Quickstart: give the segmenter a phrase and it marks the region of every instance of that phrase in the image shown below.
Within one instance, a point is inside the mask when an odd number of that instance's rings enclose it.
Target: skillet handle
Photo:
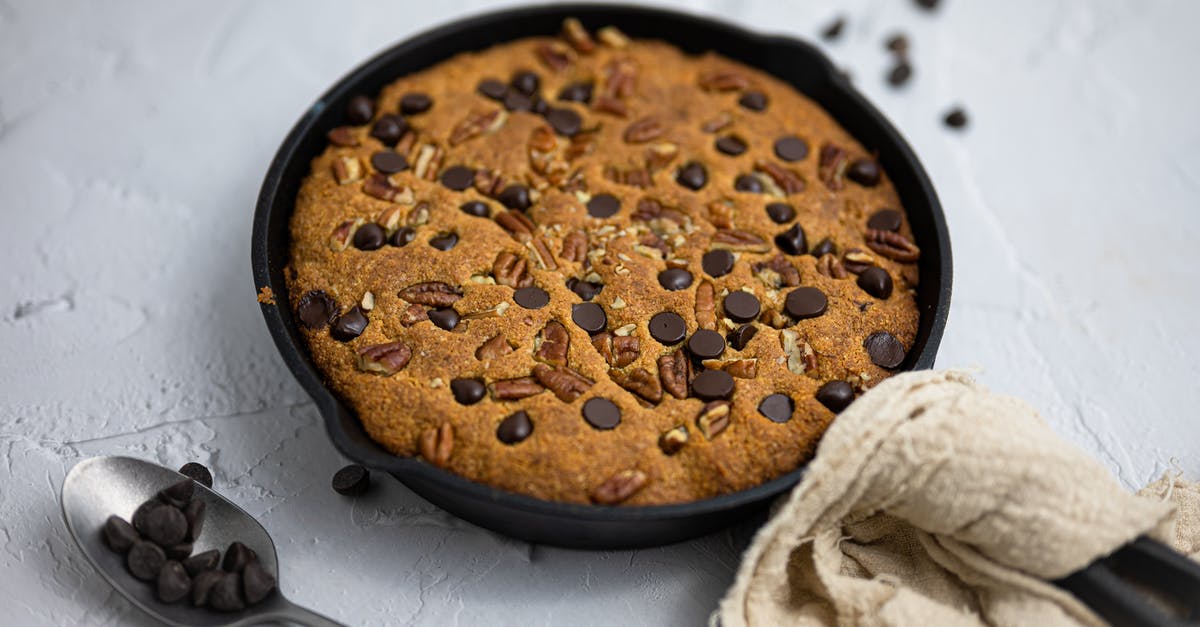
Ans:
[[[1177,627],[1200,627],[1200,565],[1159,542],[1144,536],[1136,539],[1108,556],[1096,560],[1083,569],[1058,580],[1054,584],[1070,592],[1115,627],[1158,625]]]

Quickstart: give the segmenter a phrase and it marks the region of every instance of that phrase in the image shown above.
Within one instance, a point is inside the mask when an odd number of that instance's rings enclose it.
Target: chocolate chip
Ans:
[[[756,91],[749,91],[742,94],[738,101],[739,105],[747,109],[755,111],[764,111],[767,107],[768,101],[767,97],[764,93]]]
[[[693,395],[703,400],[714,400],[727,398],[733,392],[734,382],[731,375],[721,370],[706,370],[695,377],[692,383],[692,389]]]
[[[453,232],[442,232],[431,238],[428,243],[433,247],[441,251],[447,251],[453,248],[458,242],[458,235]]]
[[[386,240],[386,234],[382,227],[375,223],[367,223],[358,228],[355,233],[352,241],[355,248],[366,251],[371,251],[376,250],[382,247]]]
[[[710,276],[714,278],[726,275],[732,270],[735,260],[734,255],[730,251],[723,249],[717,249],[705,253],[702,258],[702,269]]]
[[[572,305],[572,319],[575,324],[590,334],[597,333],[604,330],[607,324],[607,318],[604,310],[599,304],[588,302]]]
[[[887,76],[887,80],[889,84],[895,87],[901,86],[908,82],[912,76],[913,70],[911,64],[902,60],[895,65],[889,72]]]
[[[218,570],[206,570],[201,572],[193,574],[191,600],[193,606],[200,607],[207,605],[209,600],[212,588],[224,577],[224,573]]]
[[[836,247],[830,238],[826,237],[820,241],[817,245],[813,247],[810,253],[813,256],[819,258],[826,254],[836,254]]]
[[[756,176],[749,174],[742,174],[735,179],[734,186],[736,191],[751,193],[762,193],[763,189],[762,182]]]
[[[943,119],[944,124],[949,127],[955,129],[965,128],[968,123],[968,118],[965,110],[960,107],[957,107],[946,113]]]
[[[933,10],[937,8],[939,4],[939,0],[915,0],[915,3],[921,8],[927,10]]]
[[[481,94],[488,98],[499,101],[503,100],[508,92],[508,87],[502,82],[497,79],[482,79],[478,84],[476,89]]]
[[[894,209],[882,209],[871,216],[867,222],[867,228],[870,229],[895,232],[900,229],[903,220],[901,212]]]
[[[526,95],[531,95],[539,89],[540,85],[540,78],[535,72],[524,70],[514,73],[510,82],[511,87]]]
[[[582,414],[585,420],[593,427],[599,430],[609,430],[614,428],[620,423],[621,417],[620,408],[610,400],[602,398],[592,398],[585,402],[582,408]]]
[[[441,184],[449,189],[456,191],[462,191],[472,186],[474,182],[475,170],[466,166],[456,165],[443,170],[440,176]]]
[[[686,164],[676,173],[676,182],[681,185],[694,191],[698,191],[706,185],[707,181],[707,172],[705,168],[702,164],[693,161]]]
[[[356,305],[346,313],[336,319],[331,327],[330,332],[331,337],[342,342],[347,342],[359,336],[367,326],[369,321],[360,306]]]
[[[881,178],[881,173],[877,163],[873,160],[869,159],[860,159],[851,163],[846,172],[846,177],[864,187],[873,187],[877,185]]]
[[[724,311],[729,318],[740,323],[748,322],[755,319],[762,310],[759,301],[753,294],[740,290],[736,290],[729,293],[725,298],[723,303]]]
[[[900,33],[892,35],[885,40],[885,48],[890,51],[902,56],[907,54],[909,50],[909,40],[906,35]]]
[[[383,150],[377,152],[372,155],[371,160],[372,166],[378,171],[387,174],[393,174],[408,169],[409,165],[404,156],[391,150]]]
[[[839,16],[821,31],[821,37],[827,41],[832,41],[836,40],[840,37],[845,26],[846,21],[844,17]]]
[[[220,561],[220,551],[217,549],[212,549],[191,556],[182,561],[182,565],[190,576],[194,577],[205,571],[216,569]]]
[[[734,136],[724,136],[717,139],[715,143],[715,148],[722,153],[733,156],[742,155],[747,149],[747,144],[739,138]]]
[[[157,508],[165,505],[158,500],[153,498],[141,504],[136,510],[131,517],[131,523],[137,532],[143,535],[147,534],[146,533],[148,514]]]
[[[183,566],[178,561],[167,561],[158,573],[156,581],[156,593],[159,601],[170,604],[185,598],[191,590],[191,580]]]
[[[544,117],[558,134],[568,137],[572,137],[578,133],[582,125],[582,120],[578,113],[570,109],[564,108],[554,108],[548,110]]]
[[[239,541],[233,541],[226,550],[222,566],[225,571],[232,573],[240,573],[248,562],[258,559],[256,553],[251,549]]]
[[[242,574],[243,593],[247,603],[251,605],[257,604],[264,599],[275,589],[276,583],[275,579],[259,562],[255,561],[248,564]]]
[[[120,553],[126,553],[139,538],[139,534],[130,523],[115,515],[111,515],[107,519],[103,529],[103,533],[107,546],[114,551]]]
[[[206,513],[206,504],[203,500],[195,499],[189,503],[184,510],[184,515],[187,521],[188,529],[185,539],[189,541],[194,541],[198,538],[202,531]]]
[[[797,223],[787,230],[776,235],[774,239],[775,243],[781,250],[790,255],[801,255],[805,253],[807,249],[805,233],[801,225]]]
[[[587,282],[573,277],[566,281],[566,286],[583,300],[588,301],[592,300],[603,288],[603,284]]]
[[[800,161],[806,158],[809,153],[809,147],[806,141],[799,137],[795,136],[785,136],[776,140],[774,144],[774,151],[776,156],[782,160],[790,162]]]
[[[414,240],[416,232],[412,227],[402,227],[391,236],[388,241],[391,246],[396,247],[402,247]]]
[[[871,334],[864,340],[863,345],[871,359],[873,363],[883,368],[890,369],[896,368],[904,361],[906,354],[905,348],[898,339],[888,332],[882,331]]]
[[[190,556],[194,545],[190,542],[184,542],[172,546],[164,547],[165,554],[168,560],[182,560]]]
[[[334,474],[331,480],[331,487],[336,493],[346,496],[356,496],[364,493],[370,485],[370,475],[369,470],[359,464],[351,464],[343,467]]]
[[[710,359],[718,357],[724,352],[726,345],[725,339],[720,334],[715,331],[707,329],[699,329],[688,339],[687,346],[691,354],[701,359]]]
[[[785,312],[796,319],[806,319],[821,316],[827,310],[827,298],[819,289],[812,287],[799,287],[789,293],[785,300]]]
[[[195,462],[188,462],[181,467],[178,472],[211,489],[213,485],[213,478],[211,472],[202,464]]]
[[[686,333],[686,323],[681,316],[673,312],[661,312],[656,314],[649,320],[648,329],[652,338],[665,345],[673,345],[682,341]]]
[[[594,195],[587,203],[587,211],[592,217],[601,218],[606,218],[610,217],[618,212],[620,208],[620,201],[614,196],[610,194],[603,193]]]
[[[370,121],[374,115],[374,106],[372,100],[366,96],[362,95],[357,95],[350,99],[346,107],[346,118],[351,124],[358,125],[363,125]]]
[[[787,423],[791,418],[794,411],[794,402],[790,397],[784,394],[777,393],[766,396],[760,403],[757,410],[764,416],[770,420],[777,423]]]
[[[389,147],[396,144],[407,130],[408,126],[407,122],[401,117],[394,115],[385,115],[376,121],[371,130],[370,135]]]
[[[757,328],[751,324],[743,324],[736,329],[730,332],[727,336],[727,340],[730,346],[739,351],[743,349],[754,336],[757,332]]]
[[[150,541],[144,540],[137,540],[131,547],[126,555],[126,567],[134,577],[143,581],[153,581],[166,561],[165,553],[162,548]],[[161,506],[164,510],[170,506]]]
[[[789,222],[796,217],[796,212],[793,206],[789,204],[781,202],[774,202],[766,205],[765,210],[769,218],[775,223],[782,224]]]
[[[839,413],[849,405],[854,399],[854,392],[852,386],[845,381],[837,380],[826,382],[816,393],[815,397],[819,402],[827,408],[835,413]]]
[[[433,103],[432,98],[426,94],[422,93],[408,93],[403,96],[400,101],[400,110],[403,115],[413,115],[422,113],[430,109]]]
[[[517,304],[526,309],[536,310],[541,308],[548,304],[550,300],[549,294],[544,290],[539,287],[532,286],[518,288],[514,292],[513,299]]]
[[[497,438],[503,443],[512,445],[520,442],[528,438],[531,434],[533,430],[533,424],[527,412],[522,410],[514,413],[508,416],[498,425],[496,433]]]
[[[226,573],[210,589],[208,601],[208,605],[215,610],[226,612],[240,611],[246,607],[241,593],[241,576],[236,573]]]
[[[336,302],[322,290],[312,290],[304,294],[298,303],[297,310],[302,324],[309,329],[320,329],[328,325],[337,312],[338,308]]]
[[[530,97],[515,90],[510,90],[503,96],[503,104],[508,111],[518,112],[533,111],[533,101]]]
[[[587,82],[579,82],[570,84],[562,88],[556,97],[560,101],[590,103],[593,95],[593,83]]]
[[[183,513],[177,507],[167,505],[153,509],[146,515],[145,534],[149,540],[163,547],[174,545],[182,542],[187,534],[188,526],[186,518]]]
[[[481,201],[469,201],[460,205],[460,210],[464,213],[477,217],[490,217],[490,210],[487,204]]]
[[[863,271],[859,276],[857,280],[857,285],[863,290],[874,297],[883,300],[889,298],[893,290],[893,283],[892,279],[886,270],[878,267],[872,267]]]
[[[518,184],[508,185],[499,195],[498,199],[506,208],[523,211],[531,207],[531,200],[529,190],[526,186]]]
[[[159,491],[156,496],[160,501],[178,508],[184,508],[191,500],[193,495],[195,482],[188,479],[183,479]]]
[[[658,273],[658,281],[663,288],[672,291],[677,291],[685,289],[691,285],[693,281],[693,277],[691,273],[684,269],[680,268],[669,268]]]
[[[457,311],[452,308],[440,308],[427,311],[427,315],[429,319],[435,326],[448,331],[453,330],[458,324],[460,320],[460,316]]]

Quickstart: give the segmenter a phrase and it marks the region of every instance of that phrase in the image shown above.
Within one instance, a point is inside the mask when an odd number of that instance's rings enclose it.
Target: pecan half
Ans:
[[[724,200],[710,202],[707,206],[709,222],[718,229],[728,230],[733,228],[733,214],[734,210],[732,202]]]
[[[604,44],[613,48],[621,49],[629,46],[629,39],[618,29],[614,26],[607,26],[600,28],[597,32],[597,38]]]
[[[398,296],[408,302],[433,307],[448,307],[462,298],[461,290],[442,282],[421,282],[408,287],[398,292]]]
[[[657,234],[652,231],[642,234],[638,239],[638,243],[634,248],[639,252],[649,257],[659,259],[665,259],[671,252],[670,248],[666,242]],[[644,252],[639,246],[643,248],[649,249],[649,252]]]
[[[777,255],[768,261],[754,263],[752,268],[757,278],[769,287],[777,289],[781,287],[792,287],[800,285],[800,274],[796,267],[782,255]]]
[[[810,345],[805,341],[801,340],[798,332],[791,329],[783,329],[781,333],[781,345],[786,356],[788,369],[795,374],[803,374],[816,370],[816,356]]]
[[[702,123],[701,130],[707,133],[715,133],[728,127],[733,123],[733,116],[729,113],[723,111],[716,116]]]
[[[659,378],[644,368],[638,367],[626,373],[615,369],[609,371],[610,378],[621,387],[631,392],[646,402],[653,404],[661,402],[663,393]]]
[[[603,173],[605,178],[619,184],[644,189],[648,187],[652,184],[652,177],[649,171],[643,168],[638,168],[622,169],[610,165],[605,167]]]
[[[381,211],[376,219],[376,223],[380,226],[389,234],[394,233],[399,226],[403,212],[401,208],[397,206],[390,206]]]
[[[533,374],[539,383],[553,392],[558,399],[564,402],[572,402],[587,391],[595,383],[573,369],[565,366],[551,367],[544,364],[536,364],[533,369]]]
[[[496,214],[494,220],[503,228],[515,239],[522,242],[528,241],[531,237],[535,227],[531,220],[520,211],[512,209]]]
[[[363,223],[362,219],[344,221],[337,225],[331,233],[329,241],[330,248],[335,251],[343,251],[348,247],[358,227]]]
[[[466,117],[455,126],[450,135],[448,141],[452,147],[482,135],[496,132],[506,122],[507,114],[502,108],[497,108],[485,111],[477,110],[471,110]]]
[[[827,143],[822,145],[819,153],[818,168],[818,176],[829,190],[839,190],[844,186],[843,175],[846,167],[847,155],[845,150],[834,144]]]
[[[400,204],[413,204],[414,196],[411,188],[394,186],[387,176],[377,173],[363,182],[362,191],[369,196],[383,200]]]
[[[567,362],[569,346],[569,335],[565,327],[556,320],[549,320],[537,337],[538,346],[534,355],[534,359],[556,366],[566,366]]]
[[[527,287],[533,285],[533,277],[528,273],[527,262],[525,258],[508,251],[502,251],[495,258],[492,269],[492,274],[498,284],[514,288]]]
[[[804,191],[806,187],[804,179],[796,172],[766,160],[757,160],[754,165],[755,170],[767,175],[771,179],[784,195],[796,194]]]
[[[640,354],[640,341],[636,336],[628,335],[615,335],[606,331],[591,337],[591,343],[604,358],[609,365],[615,368],[622,368],[634,362]]]
[[[575,262],[581,262],[586,258],[587,250],[587,238],[583,231],[579,230],[575,230],[567,234],[563,240],[560,256],[563,260]]]
[[[564,39],[577,51],[583,54],[589,54],[595,50],[595,44],[590,35],[577,18],[567,18],[563,21],[562,32]]]
[[[444,422],[438,427],[425,430],[422,434],[420,440],[420,451],[425,460],[437,466],[442,467],[449,463],[454,447],[454,433],[453,426],[448,422]]]
[[[645,486],[648,480],[647,475],[639,470],[624,470],[615,474],[595,489],[591,495],[591,499],[594,503],[604,505],[616,505],[624,502]]]
[[[826,253],[819,258],[817,264],[817,271],[821,274],[827,277],[837,279],[843,279],[847,277],[847,273],[843,265],[833,253]]]
[[[875,257],[867,252],[857,248],[853,248],[846,250],[843,254],[842,263],[845,269],[854,274],[860,274],[867,269],[875,265],[876,261]]]
[[[725,361],[713,360],[705,360],[702,364],[705,368],[722,370],[734,377],[746,379],[752,379],[756,378],[757,372],[757,359],[755,358]]]
[[[475,356],[480,361],[494,359],[513,352],[514,348],[510,345],[501,333],[487,340],[476,349]]]
[[[638,70],[636,63],[630,58],[620,57],[612,60],[605,66],[604,73],[606,77],[604,94],[614,98],[624,98],[632,95],[635,89]]]
[[[545,66],[556,72],[560,72],[566,69],[573,63],[574,54],[569,46],[557,41],[552,41],[539,44],[534,51]]]
[[[366,372],[370,372],[389,376],[403,369],[411,359],[412,351],[407,345],[400,341],[366,346],[358,350],[358,368]]]
[[[761,253],[770,252],[773,247],[769,241],[753,233],[747,231],[730,229],[721,229],[714,234],[712,240],[712,247],[728,249],[732,251]]]
[[[400,320],[401,324],[405,326],[411,326],[423,321],[428,320],[427,310],[419,304],[411,304],[402,312]]]
[[[656,142],[647,147],[645,151],[646,162],[646,166],[649,171],[653,173],[663,169],[670,165],[678,156],[680,152],[678,145],[672,142]]]
[[[680,425],[662,434],[658,441],[659,446],[663,453],[667,455],[673,455],[682,449],[686,445],[689,438],[689,433],[686,425]]]
[[[592,109],[597,112],[610,114],[622,118],[627,117],[628,113],[627,107],[623,101],[617,98],[602,94],[595,97],[592,105]]]
[[[596,135],[596,131],[582,131],[571,137],[563,154],[568,162],[573,162],[579,158],[590,154],[594,152],[597,144]]]
[[[359,139],[352,126],[341,126],[330,130],[327,134],[327,139],[334,145],[342,147],[354,147],[359,145]]]
[[[477,191],[486,196],[493,197],[497,197],[507,185],[508,182],[499,170],[480,169],[476,171],[474,179],[474,186]]]
[[[712,440],[728,427],[730,419],[731,402],[723,400],[716,400],[706,404],[696,418],[697,426],[706,439]]]
[[[430,215],[429,202],[421,201],[415,206],[406,218],[406,224],[413,227],[420,226],[428,223]]]
[[[706,91],[739,91],[747,88],[750,84],[748,79],[743,75],[735,71],[726,69],[715,69],[705,71],[699,74],[698,79],[699,86]]]
[[[533,238],[531,242],[526,244],[531,248],[539,269],[548,270],[557,270],[557,264],[546,240],[544,236],[538,236]]]
[[[343,185],[353,183],[363,179],[363,168],[361,162],[357,157],[349,156],[342,156],[335,159],[332,167],[333,175],[338,184]]]
[[[660,356],[657,363],[663,389],[677,398],[682,399],[687,397],[692,375],[692,371],[689,359],[683,350],[675,350],[677,351]]]
[[[652,229],[658,234],[678,232],[678,227],[689,223],[687,215],[680,210],[662,205],[659,201],[649,198],[642,198],[639,202],[632,216],[632,219],[649,223]],[[670,222],[674,224],[667,227],[662,221]]]
[[[644,143],[654,139],[662,135],[666,129],[658,117],[651,115],[639,119],[631,123],[625,130],[623,134],[623,138],[625,142],[633,144]]]
[[[545,388],[534,377],[520,377],[518,378],[499,380],[488,385],[493,400],[516,400],[532,396],[543,392]]]
[[[418,150],[417,156],[414,160],[413,173],[418,179],[431,180],[435,179],[440,168],[443,157],[443,152],[441,148],[431,144],[423,144]]]
[[[695,302],[695,314],[698,327],[703,329],[716,330],[717,323],[715,312],[715,289],[712,283],[706,280],[700,283],[697,287]]]
[[[874,229],[868,229],[865,235],[866,244],[871,250],[892,260],[904,263],[909,263],[917,261],[921,255],[918,247],[906,238],[898,233],[890,231]]]

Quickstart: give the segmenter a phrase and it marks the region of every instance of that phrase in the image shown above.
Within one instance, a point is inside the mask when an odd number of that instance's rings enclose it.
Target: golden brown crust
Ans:
[[[693,58],[660,41],[629,42],[611,33],[583,45],[573,27],[570,39],[532,38],[462,55],[391,83],[376,99],[376,117],[397,111],[404,93],[427,93],[434,106],[407,119],[416,131],[399,142],[412,168],[387,177],[377,174],[370,157],[384,147],[366,125],[339,129],[301,187],[291,225],[293,248],[288,275],[291,308],[310,290],[324,290],[344,314],[357,304],[370,322],[360,336],[342,343],[324,327],[304,329],[312,355],[331,386],[356,411],[371,436],[397,455],[422,455],[454,473],[504,489],[555,501],[645,504],[685,502],[751,487],[793,469],[810,455],[833,414],[813,397],[822,383],[839,378],[867,388],[888,375],[864,351],[864,337],[885,330],[910,347],[917,329],[916,266],[884,256],[908,258],[902,246],[866,228],[867,219],[880,208],[901,208],[887,175],[870,188],[846,179],[847,164],[870,155],[813,102],[772,77],[711,53]],[[757,332],[741,351],[728,347],[719,359],[736,384],[728,417],[705,415],[706,402],[669,393],[678,380],[660,380],[660,359],[685,345],[665,346],[650,336],[646,321],[663,310],[683,316],[689,335],[702,325],[726,333],[735,327],[722,310],[724,295],[739,288],[751,291],[763,305]],[[537,72],[548,104],[577,111],[587,132],[572,139],[555,134],[542,115],[509,111],[474,90],[481,78],[505,80],[523,68]],[[781,255],[772,238],[792,225],[768,219],[764,205],[783,200],[795,207],[810,248],[829,236],[838,252],[824,262],[811,255]],[[572,305],[582,302],[565,281],[587,277],[605,284],[593,300],[607,312],[607,334],[596,340],[572,321]],[[885,301],[868,295],[839,264],[845,251],[858,248],[894,279],[895,289]],[[782,312],[796,275],[800,285],[817,287],[829,298],[826,314],[796,322]],[[363,251],[351,243],[356,229],[374,221],[388,234],[407,225],[416,232],[410,244]],[[600,431],[580,415],[586,400],[608,398],[622,411],[617,428]],[[529,211],[507,213],[493,196],[514,182],[537,191]],[[768,420],[758,410],[759,400],[776,392],[792,397],[796,412],[785,424]],[[736,251],[732,272],[714,279],[701,270],[701,256],[716,246]],[[496,436],[500,423],[523,409],[534,427],[526,439],[509,445]],[[458,403],[449,383],[455,378],[478,378],[493,390],[474,405]],[[786,164],[773,153],[773,142],[786,134],[805,138],[811,150],[805,159]],[[439,184],[437,174],[456,164],[478,169],[473,188],[459,192]],[[708,182],[697,192],[675,183],[676,169],[689,160],[706,165]],[[591,105],[555,101],[561,87],[584,79],[596,82]],[[607,219],[589,217],[585,200],[601,192],[620,199],[620,211]],[[694,277],[687,289],[667,292],[655,277],[669,266],[684,266]],[[528,310],[513,301],[514,287],[544,288],[551,303]],[[451,332],[435,326],[427,311],[451,306],[462,319]],[[511,379],[529,395],[515,400],[495,400],[495,383]],[[714,149],[716,138],[734,134],[749,147],[733,157]],[[765,193],[735,192],[735,178],[756,172]],[[764,112],[738,106],[739,96],[749,90],[766,94]],[[458,208],[469,199],[487,202],[492,218],[471,216]],[[449,231],[458,234],[457,246],[443,253],[428,240]],[[414,298],[411,287],[423,282],[448,285]],[[699,363],[671,371],[685,377],[701,370]],[[822,168],[822,146],[843,150],[840,160],[831,149]],[[906,220],[897,233],[912,240]]]

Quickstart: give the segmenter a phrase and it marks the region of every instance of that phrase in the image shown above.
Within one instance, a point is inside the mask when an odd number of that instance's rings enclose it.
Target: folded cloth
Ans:
[[[1058,437],[1028,404],[1013,398],[991,394],[962,371],[924,372],[895,375],[858,399],[833,422],[801,481],[747,549],[736,579],[717,611],[722,627],[750,625],[1104,625],[1100,619],[1073,596],[1046,582],[1077,570],[1145,533],[1194,556],[1200,551],[1200,486],[1166,476],[1137,495],[1127,493],[1101,464]]]

